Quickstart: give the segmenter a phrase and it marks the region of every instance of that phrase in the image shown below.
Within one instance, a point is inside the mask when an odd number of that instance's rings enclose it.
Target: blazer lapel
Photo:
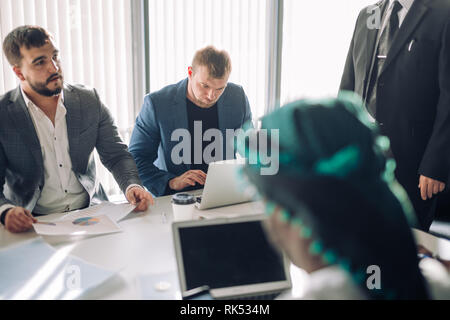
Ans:
[[[36,132],[33,122],[21,93],[20,87],[17,88],[11,96],[10,100],[12,103],[8,105],[8,110],[11,116],[14,125],[20,133],[25,143],[34,157],[39,168],[43,169],[43,160],[41,148],[39,139]]]
[[[174,103],[167,108],[167,112],[172,115],[171,120],[171,128],[169,128],[171,132],[177,129],[184,129],[188,130],[188,120],[186,100],[187,78],[179,84],[176,95],[174,98]]]
[[[67,111],[66,115],[67,131],[68,138],[69,144],[69,152],[72,163],[73,168],[77,168],[77,169],[73,171],[79,171],[77,165],[78,167],[78,155],[81,151],[79,138],[80,134],[82,117],[81,116],[81,108],[80,99],[79,95],[75,92],[71,86],[64,86],[64,105]]]
[[[222,95],[222,97],[217,101],[218,119],[219,128],[224,134],[226,129],[233,129],[233,125],[232,121],[234,116],[232,113],[235,109],[226,105],[225,100]]]
[[[187,78],[180,82],[178,86],[176,96],[174,97],[174,101],[173,105],[167,106],[167,112],[172,115],[171,128],[169,128],[169,132],[173,133],[172,132],[177,129],[182,129],[189,130],[188,124],[188,120],[186,98],[186,93],[188,80]],[[186,171],[190,169],[190,165],[184,165],[184,170]],[[167,137],[171,143],[171,137]],[[193,143],[193,136],[191,143]]]
[[[428,8],[425,3],[428,1],[414,1],[414,2],[404,21],[394,39],[391,47],[381,72],[382,74],[395,58],[399,54],[413,32],[425,14],[427,12]]]
[[[231,159],[235,157],[227,157],[227,148],[234,148],[234,139],[231,139],[231,136],[227,138],[226,129],[237,129],[236,124],[241,122],[236,119],[243,119],[243,114],[240,113],[236,107],[231,104],[230,98],[227,97],[228,92],[224,92],[222,96],[217,102],[219,130],[220,130],[222,134],[223,150],[223,159]]]
[[[367,27],[364,29],[368,30],[367,36],[365,37],[366,41],[366,43],[365,47],[367,50],[366,55],[367,53],[367,57],[366,74],[368,74],[371,70],[375,55],[375,49],[377,45],[377,36],[379,32],[380,29],[375,28],[371,29]],[[376,7],[377,5],[381,13],[381,20],[383,17],[386,8],[389,1],[385,0],[380,2],[375,5]],[[382,21],[383,20],[379,21],[382,23]]]
[[[378,45],[377,37],[381,27],[380,25],[380,29],[374,28],[375,29],[370,29],[367,27],[364,28],[367,30],[367,36],[365,37],[366,43],[363,47],[367,49],[366,53],[367,57],[366,58],[366,72],[367,78],[365,79],[364,96],[365,97],[367,96],[367,92],[373,70],[375,62],[376,48]],[[381,13],[381,23],[383,22],[382,20],[385,11],[389,2],[388,0],[377,2],[376,6],[378,6]]]

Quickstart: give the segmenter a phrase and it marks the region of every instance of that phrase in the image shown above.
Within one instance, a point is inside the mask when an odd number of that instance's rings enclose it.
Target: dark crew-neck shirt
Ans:
[[[214,137],[211,141],[203,141],[203,136],[205,132],[209,129],[219,129],[218,116],[218,112],[217,103],[211,107],[207,108],[202,108],[198,106],[191,101],[187,97],[186,99],[188,120],[188,127],[191,137],[191,170],[201,170],[207,173],[208,169],[208,164],[205,163],[203,157],[203,152],[206,147],[214,141]],[[201,121],[202,125],[201,138],[197,138],[202,141],[202,153],[201,157],[202,163],[200,164],[194,164],[194,142],[196,138],[194,136],[194,121]],[[214,151],[212,154],[213,158],[215,156]]]

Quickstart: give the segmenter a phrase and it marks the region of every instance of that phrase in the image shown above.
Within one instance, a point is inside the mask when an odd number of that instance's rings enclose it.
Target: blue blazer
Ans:
[[[158,196],[165,195],[169,180],[181,175],[191,169],[189,164],[184,164],[177,165],[172,162],[171,155],[172,150],[180,141],[171,141],[172,132],[177,129],[189,129],[186,101],[186,93],[188,80],[187,78],[177,83],[166,87],[156,92],[147,95],[144,99],[143,106],[137,118],[130,142],[129,149],[137,164],[139,175],[145,186],[153,195]],[[218,113],[219,129],[222,133],[225,143],[226,129],[239,129],[246,122],[252,119],[249,103],[242,87],[228,82],[227,87],[217,103]],[[226,158],[225,144],[223,154]]]

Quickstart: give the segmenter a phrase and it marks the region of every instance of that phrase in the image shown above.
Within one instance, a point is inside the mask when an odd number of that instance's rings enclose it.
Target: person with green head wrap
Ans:
[[[269,140],[274,129],[278,129],[279,171],[273,175],[261,175],[261,169],[264,165],[257,148],[253,148],[249,140],[241,139],[238,147],[241,153],[258,160],[255,164],[248,160],[243,170],[244,175],[257,189],[259,194],[266,200],[267,228],[270,237],[290,258],[294,264],[310,273],[311,286],[304,298],[335,299],[430,299],[428,288],[418,266],[417,249],[411,229],[416,223],[413,209],[405,192],[394,178],[395,161],[384,158],[383,152],[389,148],[389,140],[379,135],[376,128],[362,111],[362,101],[354,94],[343,91],[337,99],[311,100],[302,100],[291,103],[264,117],[261,129],[267,129]]]

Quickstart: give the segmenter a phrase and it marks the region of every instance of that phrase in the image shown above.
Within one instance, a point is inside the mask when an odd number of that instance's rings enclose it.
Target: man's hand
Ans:
[[[151,194],[142,188],[137,186],[135,187],[131,187],[128,191],[126,195],[127,200],[133,205],[137,204],[137,206],[135,210],[133,210],[137,212],[142,211],[146,211],[148,208],[149,204],[153,205],[154,203],[153,196],[152,198]]]
[[[23,232],[27,231],[32,228],[32,224],[37,222],[37,218],[36,220],[29,211],[21,207],[15,207],[8,210],[5,217],[5,228],[9,231],[15,233]]]
[[[201,170],[191,170],[184,173],[184,174],[169,181],[169,185],[170,189],[177,191],[181,190],[189,186],[195,186],[196,183],[199,183],[200,185],[204,185],[206,180],[206,173],[205,173]]]
[[[448,271],[450,272],[450,261],[448,260],[444,260],[437,256],[433,255],[433,253],[425,247],[419,244],[418,246],[417,244],[418,253],[426,255],[437,260],[443,264],[447,270]]]
[[[425,200],[430,199],[436,194],[443,191],[445,188],[445,183],[420,175],[418,188],[419,187],[420,188],[421,196],[422,200]]]

